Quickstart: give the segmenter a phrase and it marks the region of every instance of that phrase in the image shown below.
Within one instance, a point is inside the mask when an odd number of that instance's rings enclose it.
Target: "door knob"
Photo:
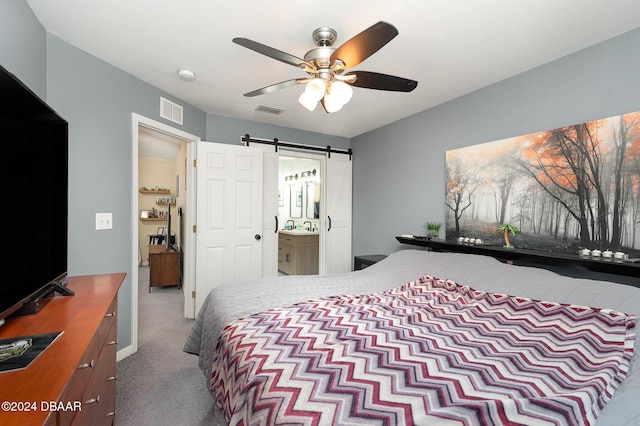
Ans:
[[[253,237],[257,240],[260,240],[261,239],[261,235],[259,234],[257,234]]]

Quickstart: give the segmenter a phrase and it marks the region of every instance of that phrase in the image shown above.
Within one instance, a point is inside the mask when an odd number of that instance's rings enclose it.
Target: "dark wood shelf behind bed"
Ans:
[[[640,263],[634,263],[611,259],[584,257],[575,254],[556,252],[521,249],[507,249],[497,246],[465,244],[447,240],[414,238],[398,236],[397,241],[404,244],[426,247],[434,251],[447,252],[454,252],[492,256],[497,259],[506,262],[514,262],[531,265],[568,267],[608,274],[640,278]],[[629,282],[623,282],[640,288],[640,280],[633,280]]]

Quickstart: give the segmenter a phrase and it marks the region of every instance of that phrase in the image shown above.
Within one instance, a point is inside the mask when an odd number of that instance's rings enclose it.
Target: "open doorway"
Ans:
[[[149,266],[149,246],[167,246],[167,249],[180,251],[183,243],[184,228],[181,214],[186,197],[186,192],[180,185],[184,181],[186,162],[186,141],[171,135],[159,132],[153,129],[141,126],[138,135],[139,148],[138,153],[138,199],[141,215],[139,223],[138,236],[141,266]]]
[[[314,275],[320,273],[320,258],[322,254],[320,250],[320,237],[322,226],[320,213],[322,190],[322,163],[320,159],[290,155],[281,152],[278,159],[278,223],[282,224],[279,231],[278,256],[278,275]]]
[[[177,156],[175,161],[180,163],[181,173],[172,173],[170,179],[174,194],[167,194],[176,197],[176,205],[172,215],[173,219],[171,234],[176,234],[176,239],[182,252],[182,285],[185,317],[194,318],[194,303],[191,295],[194,258],[193,239],[188,231],[193,225],[193,217],[195,198],[187,182],[195,180],[193,168],[186,166],[195,158],[195,144],[200,138],[151,119],[133,113],[132,118],[132,212],[132,265],[131,312],[132,323],[131,327],[132,345],[121,356],[125,357],[136,352],[138,348],[138,302],[139,265],[148,259],[148,253],[140,246],[145,246],[150,235],[157,232],[164,222],[160,221],[152,226],[153,233],[143,227],[141,218],[145,215],[142,210],[149,211],[148,207],[143,208],[139,199],[141,186],[156,188],[156,183],[141,183],[139,165],[140,153],[149,156],[151,152],[160,158],[166,157],[179,148],[183,152],[182,157]],[[162,199],[156,211],[167,211]],[[153,204],[154,206],[157,198],[152,194]],[[158,188],[171,184],[157,184]],[[167,197],[167,202],[172,203],[173,199]],[[164,193],[156,196],[163,197]]]

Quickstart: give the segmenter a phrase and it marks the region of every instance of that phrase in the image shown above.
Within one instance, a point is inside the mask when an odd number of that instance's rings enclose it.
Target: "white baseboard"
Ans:
[[[116,359],[117,362],[135,353],[133,350],[133,346],[130,345],[118,351],[117,350]]]

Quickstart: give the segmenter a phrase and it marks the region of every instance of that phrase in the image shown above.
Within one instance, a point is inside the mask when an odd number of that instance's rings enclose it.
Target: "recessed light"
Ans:
[[[191,82],[195,80],[195,74],[193,71],[186,69],[180,69],[179,68],[178,73],[179,78],[185,81]]]

